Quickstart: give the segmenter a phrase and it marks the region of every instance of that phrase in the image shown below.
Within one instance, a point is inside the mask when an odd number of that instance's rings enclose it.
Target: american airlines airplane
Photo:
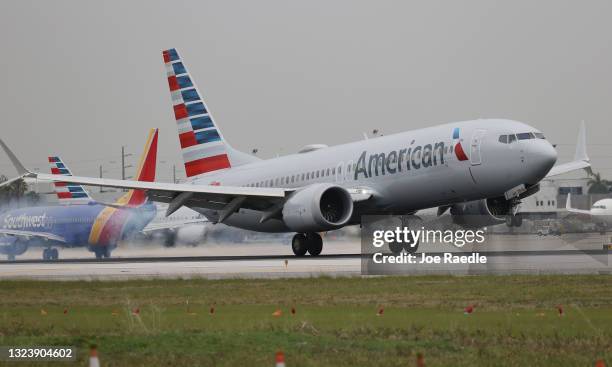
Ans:
[[[590,166],[583,145],[574,161],[553,167],[557,157],[556,151],[539,130],[524,123],[502,119],[483,119],[446,124],[329,147],[315,146],[300,153],[263,160],[234,149],[224,137],[176,50],[162,51],[188,182],[182,184],[147,182],[80,177],[68,178],[28,171],[3,142],[2,145],[21,177],[98,186],[145,190],[150,200],[168,203],[167,215],[186,205],[214,222],[261,232],[295,232],[291,245],[295,256],[320,255],[324,243],[318,233],[360,223],[361,216],[367,214],[387,214],[410,215],[422,209],[438,207],[439,216],[449,209],[454,221],[466,226],[481,226],[505,222],[505,217],[514,215],[521,199],[538,191],[540,182],[543,178]]]

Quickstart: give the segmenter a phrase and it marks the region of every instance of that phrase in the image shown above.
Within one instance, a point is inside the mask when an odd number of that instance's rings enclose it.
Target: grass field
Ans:
[[[98,344],[101,366],[273,366],[275,351],[285,351],[287,366],[414,366],[417,353],[423,353],[426,366],[591,366],[601,358],[612,364],[612,276],[485,276],[453,277],[439,276],[360,278],[324,278],[269,280],[166,280],[110,282],[56,282],[0,281],[0,345],[73,345],[79,348],[78,365],[85,366],[89,344]],[[19,362],[17,366],[69,365],[64,363]],[[474,313],[465,316],[464,307],[475,304]],[[563,305],[564,316],[558,316],[557,305]],[[271,316],[276,309],[284,311],[280,317]],[[383,305],[384,314],[377,317],[377,309]],[[210,315],[211,304],[216,310]],[[295,306],[295,316],[289,312]]]

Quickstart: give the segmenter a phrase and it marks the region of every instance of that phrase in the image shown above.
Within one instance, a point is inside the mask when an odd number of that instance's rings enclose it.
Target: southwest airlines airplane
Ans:
[[[43,260],[55,260],[60,256],[56,247],[73,247],[86,245],[90,251],[94,252],[97,258],[109,257],[112,249],[116,247],[119,240],[140,231],[155,217],[156,209],[154,203],[148,202],[144,190],[131,190],[112,204],[99,203],[93,200],[89,194],[81,185],[63,181],[55,181],[54,185],[60,206],[23,208],[11,210],[0,215],[0,239],[0,253],[7,254],[10,260],[14,260],[15,256],[22,254],[31,246],[43,246]],[[153,182],[155,177],[158,133],[157,129],[152,129],[149,134],[136,176],[140,182]],[[52,174],[57,177],[69,178],[73,175],[59,157],[49,157]]]
[[[575,161],[553,167],[557,157],[556,151],[539,130],[521,122],[499,119],[484,119],[452,123],[329,147],[317,146],[299,153],[266,160],[262,160],[234,149],[220,131],[193,80],[175,49],[162,51],[188,182],[183,184],[146,182],[80,177],[66,177],[29,172],[8,148],[2,144],[21,177],[89,185],[143,190],[151,200],[168,204],[167,215],[186,205],[201,213],[214,222],[261,232],[296,232],[291,243],[295,256],[320,255],[324,243],[318,233],[360,223],[363,214],[387,214],[410,215],[421,209],[437,207],[440,215],[449,210],[455,222],[467,226],[482,226],[504,222],[506,216],[513,216],[520,200],[538,191],[540,181],[546,177],[590,166],[583,141],[579,140]],[[583,127],[579,136],[584,136]]]

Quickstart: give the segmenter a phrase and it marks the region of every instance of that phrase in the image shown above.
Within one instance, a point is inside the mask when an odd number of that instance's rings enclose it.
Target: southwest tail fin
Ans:
[[[138,181],[142,181],[151,182],[155,181],[156,170],[156,166],[158,134],[158,129],[151,129],[148,136],[143,152],[141,156],[137,172],[135,178]],[[138,206],[144,204],[146,200],[146,195],[144,191],[140,190],[130,190],[123,196],[117,200],[116,204],[122,206]]]
[[[63,205],[84,204],[91,202],[93,200],[87,191],[80,184],[70,184],[63,182],[54,182],[54,190],[58,198],[59,203]],[[72,176],[72,173],[59,156],[50,156],[48,159],[50,165],[51,173],[68,176]]]
[[[167,74],[168,82],[172,100],[175,118],[177,122],[178,132],[187,177],[191,178],[207,173],[257,161],[258,159],[252,156],[234,149],[227,143],[214,121],[203,99],[202,95],[196,86],[178,54],[176,49],[169,49],[162,52]]]

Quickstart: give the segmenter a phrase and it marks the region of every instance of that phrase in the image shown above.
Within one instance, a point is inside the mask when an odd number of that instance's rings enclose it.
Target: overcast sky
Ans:
[[[0,5],[0,110],[1,136],[30,167],[47,171],[46,156],[60,154],[77,175],[97,175],[101,163],[107,177],[119,177],[120,145],[138,156],[150,127],[160,127],[160,162],[158,180],[170,180],[172,164],[182,162],[161,54],[164,48],[177,47],[225,136],[235,147],[247,151],[257,147],[262,158],[291,153],[310,143],[338,144],[362,138],[362,132],[377,128],[387,134],[436,124],[485,117],[500,117],[522,121],[540,128],[559,149],[561,162],[571,159],[579,121],[586,120],[589,149],[595,170],[612,177],[612,123],[612,2],[608,1],[322,1],[139,1],[1,1]],[[0,173],[15,175],[5,155],[0,153]],[[182,163],[176,169],[184,177]]]

